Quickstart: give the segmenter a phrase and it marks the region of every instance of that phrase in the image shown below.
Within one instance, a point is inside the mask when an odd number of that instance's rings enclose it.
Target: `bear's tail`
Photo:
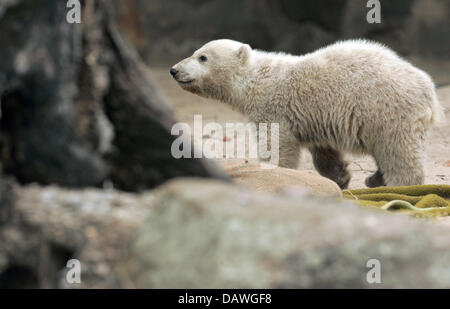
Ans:
[[[433,96],[432,107],[432,114],[431,123],[437,125],[444,123],[446,118],[443,107],[442,106],[439,101],[438,97],[437,96],[435,92]]]

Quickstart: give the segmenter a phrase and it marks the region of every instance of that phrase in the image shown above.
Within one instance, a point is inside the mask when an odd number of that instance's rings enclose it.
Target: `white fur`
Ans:
[[[421,184],[424,180],[424,142],[428,128],[443,114],[436,96],[433,82],[427,74],[409,63],[387,48],[379,44],[361,40],[339,42],[306,55],[298,56],[253,50],[246,44],[229,40],[216,40],[208,43],[198,50],[193,55],[174,66],[179,72],[178,80],[194,80],[189,84],[179,84],[185,89],[202,96],[211,97],[228,103],[246,115],[254,122],[280,122],[280,166],[297,168],[300,147],[330,147],[340,152],[367,153],[374,157],[387,185],[404,185]],[[199,61],[200,55],[206,55],[209,60],[203,63]]]

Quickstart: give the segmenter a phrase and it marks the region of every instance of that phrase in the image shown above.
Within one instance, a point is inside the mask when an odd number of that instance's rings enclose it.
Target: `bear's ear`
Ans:
[[[240,60],[241,64],[245,64],[248,60],[250,55],[251,49],[249,45],[248,44],[244,44],[246,45],[241,46],[238,51],[237,53],[238,57]]]

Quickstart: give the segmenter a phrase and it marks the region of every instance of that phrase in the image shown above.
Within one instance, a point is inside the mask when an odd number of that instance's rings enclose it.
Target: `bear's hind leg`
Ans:
[[[422,142],[415,143],[411,142],[407,145],[401,146],[403,143],[392,144],[388,145],[382,145],[378,147],[374,156],[383,179],[386,186],[398,186],[419,185],[424,183],[425,174],[424,167],[425,150]]]
[[[341,189],[346,189],[351,179],[351,175],[347,169],[348,163],[343,160],[341,153],[329,147],[311,147],[310,151],[312,155],[314,165],[316,169],[321,175],[330,179],[334,181],[338,184]]]

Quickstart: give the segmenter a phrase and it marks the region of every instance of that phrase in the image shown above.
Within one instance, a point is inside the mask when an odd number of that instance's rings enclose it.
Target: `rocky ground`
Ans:
[[[193,114],[201,114],[203,117],[203,123],[210,122],[216,122],[223,125],[228,122],[246,122],[245,117],[234,111],[226,105],[216,101],[202,98],[184,91],[173,81],[168,72],[169,65],[165,66],[153,67],[152,73],[155,80],[162,89],[175,110],[180,121],[193,124]],[[450,184],[450,86],[441,86],[438,90],[438,95],[443,106],[446,111],[447,118],[444,123],[432,129],[428,139],[427,147],[427,171],[426,184]],[[351,162],[350,167],[353,177],[348,188],[353,189],[365,187],[364,182],[365,178],[375,171],[375,164],[373,160],[370,156],[353,156],[349,155],[347,159]],[[450,65],[446,63],[439,65],[436,63],[417,59],[413,61],[419,64],[432,74],[437,84],[440,85],[450,83],[450,78],[448,75]],[[315,172],[310,155],[308,151],[303,151],[299,169],[307,171]],[[227,135],[227,142],[233,142],[233,137]],[[205,140],[212,137],[204,137]]]

